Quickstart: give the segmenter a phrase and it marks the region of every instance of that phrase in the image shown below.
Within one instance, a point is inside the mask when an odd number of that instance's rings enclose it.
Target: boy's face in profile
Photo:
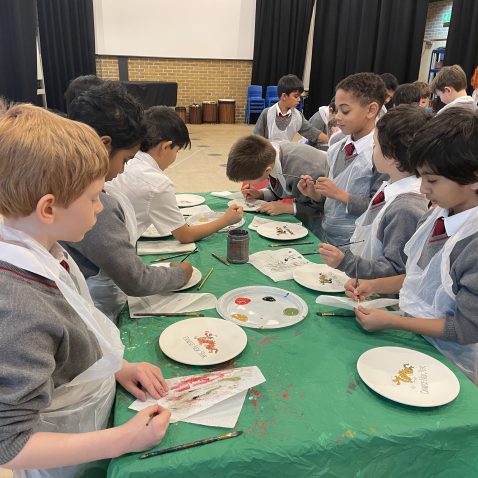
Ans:
[[[449,104],[454,99],[453,95],[453,91],[455,91],[448,87],[444,87],[444,89],[442,90],[436,90],[436,94],[444,104]]]
[[[363,105],[351,92],[340,89],[338,89],[335,96],[337,111],[336,116],[337,126],[344,132],[342,133],[353,135],[361,132],[376,115],[371,109],[372,105],[378,106],[378,104],[374,103]]]
[[[280,100],[282,103],[282,105],[288,109],[292,109],[297,107],[299,105],[300,101],[301,95],[298,91],[294,91],[288,95],[284,93],[281,96]]]
[[[109,158],[109,168],[107,176],[105,181],[108,181],[115,178],[116,176],[124,171],[124,166],[128,160],[132,159],[138,151],[140,146],[139,144],[129,148],[121,148],[110,151]]]

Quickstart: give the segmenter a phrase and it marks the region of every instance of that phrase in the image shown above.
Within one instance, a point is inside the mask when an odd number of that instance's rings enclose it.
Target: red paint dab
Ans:
[[[240,297],[236,299],[235,298],[235,303],[239,305],[245,305],[251,302],[251,299],[244,297]]]
[[[275,337],[267,337],[263,339],[264,340],[259,341],[258,345],[261,347],[263,345],[267,343],[271,343],[270,342],[275,339]]]
[[[262,394],[258,391],[255,389],[251,388],[251,391],[254,396],[259,397],[263,397],[263,394]]]
[[[257,408],[258,406],[258,402],[255,400],[254,400],[251,402],[253,407]]]
[[[300,396],[300,398],[304,398],[304,394],[302,393],[298,396]]]
[[[266,422],[261,422],[261,426],[264,427],[266,426]]]
[[[289,394],[286,392],[285,392],[282,394],[282,398],[285,399],[289,398]]]

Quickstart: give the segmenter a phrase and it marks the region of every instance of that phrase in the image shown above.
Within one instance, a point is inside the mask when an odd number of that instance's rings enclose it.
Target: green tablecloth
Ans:
[[[364,332],[352,317],[317,317],[316,293],[300,286],[292,280],[275,283],[249,264],[225,266],[211,257],[211,251],[226,257],[226,234],[218,233],[198,242],[199,252],[190,257],[191,262],[205,274],[213,264],[215,271],[202,290],[220,296],[231,289],[248,285],[269,285],[287,289],[301,296],[308,303],[309,313],[305,320],[289,328],[274,330],[245,329],[249,343],[242,354],[224,367],[257,365],[268,380],[249,393],[235,429],[245,431],[241,437],[141,461],[135,453],[111,461],[108,476],[113,477],[300,477],[331,476],[335,477],[474,476],[478,473],[478,390],[464,375],[421,337],[410,333],[388,332],[371,334]],[[370,390],[360,379],[356,370],[357,359],[365,350],[386,345],[409,347],[437,358],[448,365],[457,375],[461,385],[461,392],[455,401],[445,406],[429,409],[418,409],[389,401]],[[179,319],[149,318],[131,321],[123,311],[120,325],[126,360],[147,361],[160,365],[165,377],[200,373],[205,369],[183,366],[165,357],[158,347],[158,337],[167,326]],[[183,423],[171,424],[159,449],[225,433],[224,429]],[[119,426],[136,413],[127,409],[134,398],[119,387],[116,399],[114,422]],[[250,253],[264,249],[271,242],[250,230]],[[227,201],[206,195],[208,205],[215,210],[225,210]],[[296,246],[302,252],[316,250],[315,246]],[[309,260],[320,262],[319,255],[312,255]],[[246,213],[246,226],[254,215]],[[214,309],[205,315],[219,317]],[[295,218],[281,216],[287,221]],[[318,242],[310,233],[308,238]]]

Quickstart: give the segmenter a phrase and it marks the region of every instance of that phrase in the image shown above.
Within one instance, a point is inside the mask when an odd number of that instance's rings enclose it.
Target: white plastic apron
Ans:
[[[450,275],[450,254],[457,242],[478,232],[478,212],[472,215],[460,229],[446,241],[443,247],[432,259],[423,271],[418,265],[419,258],[437,218],[447,215],[445,209],[436,207],[428,218],[415,233],[406,245],[404,250],[408,257],[406,268],[406,276],[399,297],[399,308],[411,316],[421,318],[442,318],[448,315],[454,315],[456,308],[456,298],[452,289],[453,281]],[[430,337],[424,337],[431,343],[444,355],[457,364],[464,373],[471,378],[474,383],[478,385],[478,344],[463,345]]]
[[[36,432],[51,432],[72,433],[93,431],[106,428],[115,392],[115,373],[121,368],[124,347],[121,342],[118,329],[92,304],[83,276],[73,260],[69,261],[70,275],[44,247],[23,232],[0,225],[0,259],[20,268],[54,281],[69,304],[74,309],[97,339],[103,354],[102,358],[68,383],[53,390],[51,405],[40,413],[40,421]],[[68,467],[43,470],[20,470],[14,472],[14,478],[68,478],[78,476],[87,464]]]
[[[441,114],[442,112],[454,107],[460,107],[469,108],[470,110],[474,110],[474,106],[476,106],[475,102],[472,97],[466,96],[462,96],[464,97],[458,97],[457,99],[450,103],[445,105],[442,109],[437,112],[437,114]]]
[[[268,138],[272,141],[291,141],[296,133],[301,129],[302,125],[302,117],[300,113],[295,109],[291,109],[291,115],[292,117],[290,122],[286,129],[282,131],[276,125],[277,108],[274,104],[274,106],[269,108],[267,112]]]
[[[99,309],[116,324],[117,318],[127,300],[127,295],[116,285],[114,281],[101,270],[94,276],[89,277],[86,281],[93,300],[96,307]],[[116,182],[108,181],[105,185],[105,191],[119,202],[125,216],[125,224],[129,234],[131,243],[134,247],[138,238],[137,223],[135,213],[132,204],[125,194],[121,192]]]
[[[350,246],[350,250],[354,255],[362,257],[365,259],[372,259],[383,255],[383,243],[376,237],[381,220],[387,209],[393,202],[395,198],[401,194],[408,193],[420,193],[421,180],[417,178],[406,190],[398,190],[393,194],[389,194],[384,205],[380,209],[372,223],[368,225],[364,225],[369,209],[356,220],[355,226],[355,230],[350,240],[352,242],[359,242]],[[390,182],[384,181],[382,185],[372,199],[373,200]]]
[[[335,184],[339,188],[348,192],[353,195],[364,196],[368,196],[370,192],[371,183],[373,175],[373,166],[372,159],[373,149],[369,148],[354,158],[349,160],[352,163],[346,167],[341,173],[334,177],[333,172],[335,163],[340,151],[342,151],[346,143],[346,138],[329,149],[328,160],[330,169],[329,173],[329,177]],[[356,217],[348,214],[346,208],[346,204],[334,199],[326,198],[324,205],[324,217],[322,221],[322,228],[326,236],[320,239],[335,244],[348,242],[354,231]]]

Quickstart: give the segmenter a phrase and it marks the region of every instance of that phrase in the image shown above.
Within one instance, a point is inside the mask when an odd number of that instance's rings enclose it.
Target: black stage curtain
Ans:
[[[474,0],[454,0],[452,9],[452,13],[447,41],[445,57],[445,64],[450,65],[457,64],[461,65],[470,80],[475,68],[478,66],[478,1]],[[470,93],[472,89],[470,86]]]
[[[281,76],[288,74],[294,74],[302,78],[304,68],[308,36],[313,8],[315,0],[256,0],[255,35],[252,74],[252,84],[265,86],[276,85]]]
[[[37,68],[36,45],[36,6],[34,0],[0,0],[0,91],[0,95],[11,101],[31,102],[35,103],[37,96]]]
[[[92,0],[38,0],[38,16],[43,67],[48,108],[66,111],[64,94],[69,82],[77,76],[96,73],[93,7]]]
[[[371,71],[379,74],[387,72],[394,74],[401,83],[417,80],[418,75],[429,0],[317,0],[315,21],[309,98],[306,103],[308,115],[313,114],[321,105],[327,105],[334,94],[335,86],[340,80],[353,73]]]

